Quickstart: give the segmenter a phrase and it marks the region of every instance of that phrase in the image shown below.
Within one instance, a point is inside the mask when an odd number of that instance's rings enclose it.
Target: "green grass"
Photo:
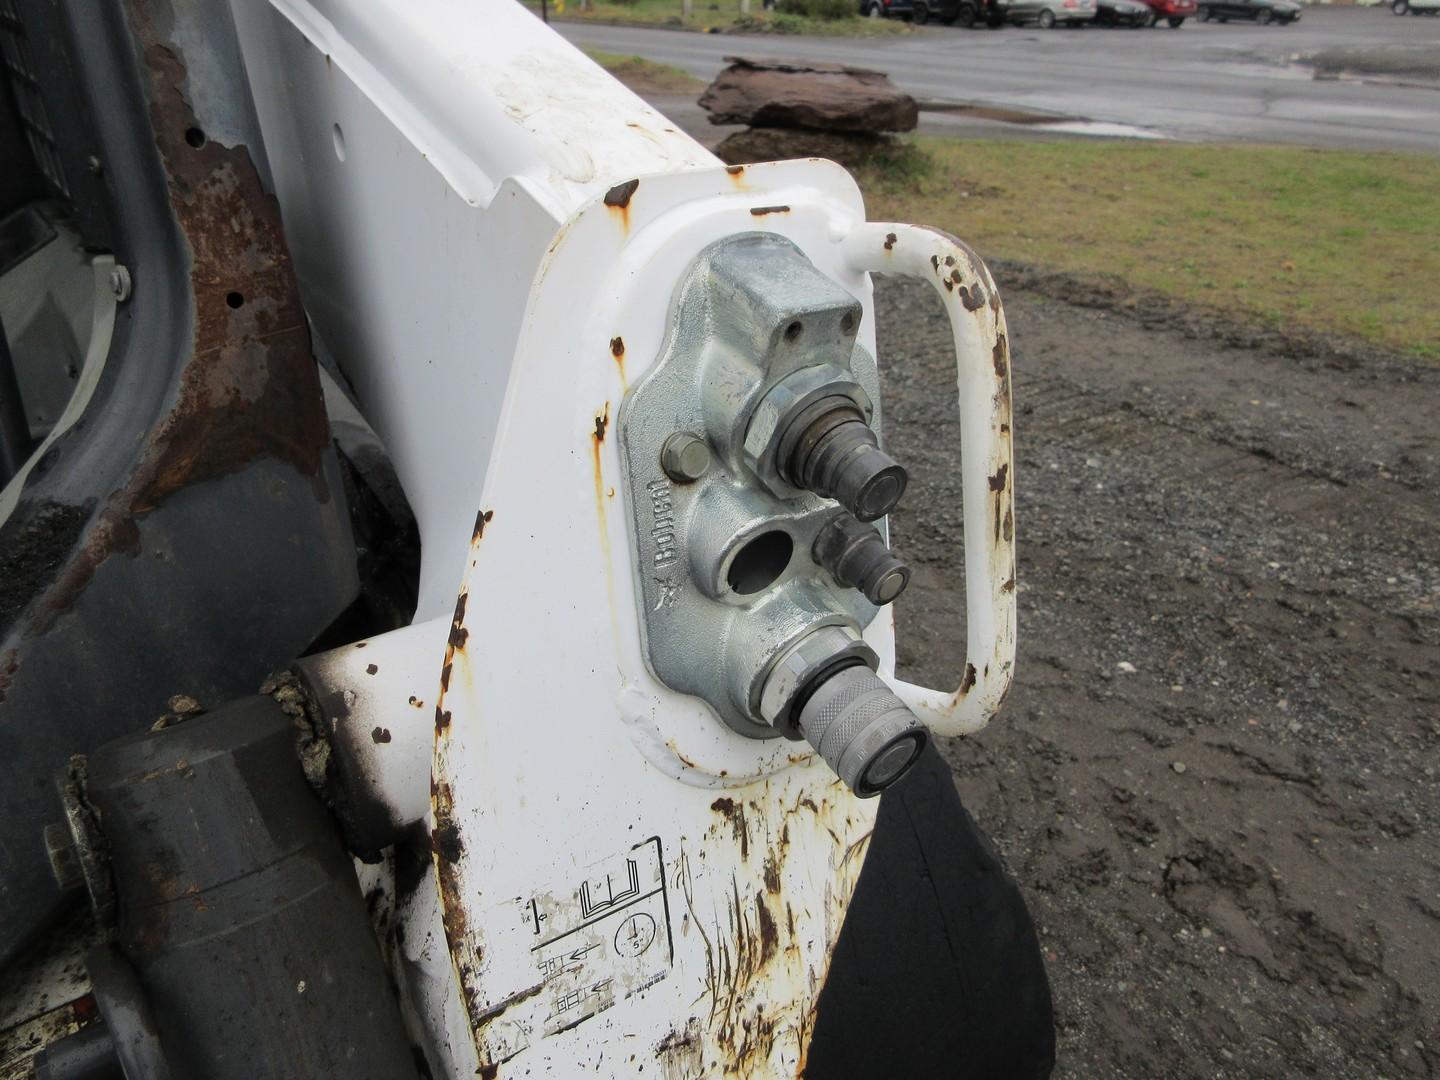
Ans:
[[[614,54],[583,45],[582,50],[608,72],[636,93],[669,94],[699,94],[706,84],[679,67],[652,61],[636,55]]]
[[[1143,290],[1280,327],[1335,331],[1440,361],[1440,307],[1434,291],[1440,279],[1440,160],[1400,155],[1262,147],[1230,147],[1102,142],[990,142],[915,138],[913,154],[895,156],[857,171],[873,217],[932,224],[954,232],[988,255],[1070,272],[1112,274]]]
[[[567,0],[563,14],[557,14],[553,2],[549,3],[550,17],[572,21],[591,21],[603,23],[668,27],[710,32],[763,33],[786,33],[835,36],[883,37],[912,33],[911,25],[898,19],[869,19],[854,15],[834,20],[763,10],[761,0],[751,0],[749,15],[741,15],[739,0],[693,0],[691,17],[683,18],[681,0],[595,0],[583,11],[575,0]],[[522,0],[535,13],[540,11],[538,0]]]

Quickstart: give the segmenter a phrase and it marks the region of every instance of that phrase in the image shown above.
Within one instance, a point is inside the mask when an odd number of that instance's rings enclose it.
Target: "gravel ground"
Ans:
[[[1358,346],[1259,332],[1063,277],[999,267],[1013,347],[1021,614],[1018,680],[1002,715],[981,735],[945,745],[962,795],[1020,879],[1040,928],[1056,998],[1061,1077],[1433,1077],[1440,1067],[1440,786],[1440,649],[1440,372]],[[876,289],[892,446],[916,479],[893,530],[916,575],[898,610],[902,674],[933,685],[954,685],[964,637],[952,369],[942,310],[924,286],[885,280]]]

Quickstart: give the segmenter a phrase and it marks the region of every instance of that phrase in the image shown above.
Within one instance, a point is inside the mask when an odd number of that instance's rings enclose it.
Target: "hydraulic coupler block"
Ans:
[[[673,689],[703,698],[731,728],[749,737],[805,739],[859,796],[874,795],[904,774],[928,739],[923,725],[873,672],[878,662],[860,631],[903,590],[910,574],[873,522],[885,516],[905,493],[906,473],[882,448],[875,359],[856,341],[862,309],[852,296],[813,266],[792,242],[772,234],[755,232],[718,242],[702,253],[679,285],[661,358],[625,398],[618,421],[637,567],[646,658],[657,677]]]

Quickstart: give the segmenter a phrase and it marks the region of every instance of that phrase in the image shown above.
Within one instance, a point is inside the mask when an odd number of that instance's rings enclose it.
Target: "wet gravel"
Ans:
[[[1440,372],[1361,345],[1245,327],[1110,286],[1004,265],[997,269],[1013,341],[1020,610],[1019,677],[1002,715],[981,735],[944,746],[962,794],[1025,889],[1040,931],[1056,996],[1060,1077],[1432,1077],[1440,1063],[1440,679]],[[898,610],[901,673],[928,684],[954,686],[964,647],[954,374],[942,309],[923,285],[881,280],[876,302],[893,450],[916,478],[893,530],[916,575]]]

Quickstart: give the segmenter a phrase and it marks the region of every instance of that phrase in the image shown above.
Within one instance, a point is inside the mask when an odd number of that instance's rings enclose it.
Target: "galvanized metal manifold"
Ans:
[[[889,513],[905,490],[907,474],[881,448],[878,376],[874,359],[856,340],[863,308],[850,294],[813,266],[794,243],[772,233],[750,233],[725,239],[702,251],[678,286],[662,358],[627,396],[618,415],[647,659],[656,676],[672,688],[704,699],[734,731],[753,738],[805,738],[859,796],[873,795],[906,772],[929,738],[923,725],[874,673],[878,658],[861,637],[862,628],[904,589],[909,575],[873,522]]]

